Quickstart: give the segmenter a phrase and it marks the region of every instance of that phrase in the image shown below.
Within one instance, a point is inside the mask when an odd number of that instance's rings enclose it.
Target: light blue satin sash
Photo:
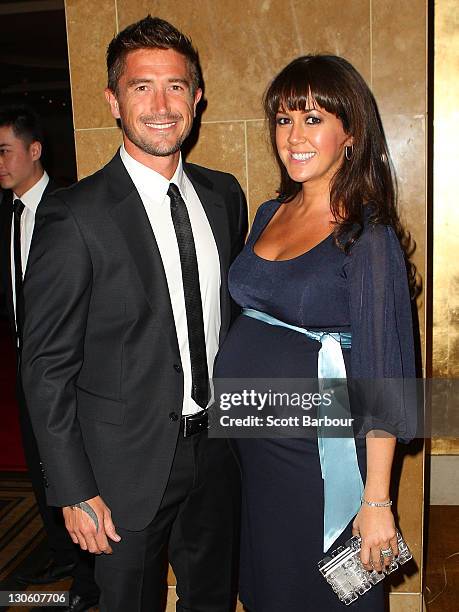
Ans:
[[[322,476],[324,483],[324,534],[323,549],[325,553],[344,530],[350,521],[359,511],[364,488],[358,464],[356,449],[352,426],[339,428],[345,437],[336,438],[320,435],[326,430],[322,425],[318,429],[318,445]],[[333,393],[333,418],[351,418],[348,391],[345,383],[346,372],[342,349],[351,347],[351,332],[336,332],[312,331],[286,323],[258,310],[250,309],[243,309],[242,314],[249,317],[254,318],[271,325],[284,327],[300,333],[321,343],[318,358],[319,393]],[[318,418],[325,417],[322,406],[318,408]]]

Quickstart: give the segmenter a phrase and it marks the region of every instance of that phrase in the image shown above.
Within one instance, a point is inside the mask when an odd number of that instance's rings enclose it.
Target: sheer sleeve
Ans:
[[[368,225],[351,250],[347,274],[349,286],[350,313],[352,334],[351,373],[353,384],[358,390],[358,405],[357,434],[361,436],[374,428],[386,431],[407,442],[416,435],[417,415],[415,391],[415,362],[411,307],[406,268],[403,253],[396,235],[391,227],[380,225]]]

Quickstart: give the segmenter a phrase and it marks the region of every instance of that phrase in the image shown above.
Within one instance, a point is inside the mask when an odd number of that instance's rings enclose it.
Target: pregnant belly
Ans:
[[[214,378],[317,378],[317,361],[320,344],[297,332],[280,327],[273,326],[249,317],[241,315],[236,319],[219,351],[214,368]]]

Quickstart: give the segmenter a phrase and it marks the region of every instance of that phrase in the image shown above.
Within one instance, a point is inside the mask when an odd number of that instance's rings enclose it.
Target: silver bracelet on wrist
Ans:
[[[78,503],[70,506],[72,509],[77,508],[81,509],[84,512],[92,519],[95,525],[97,533],[99,530],[99,523],[98,518],[96,513],[93,509],[88,503],[83,501],[83,502]]]
[[[390,500],[383,502],[379,502],[367,501],[366,499],[362,498],[361,499],[361,503],[371,507],[390,507],[392,504],[392,500],[388,499]]]

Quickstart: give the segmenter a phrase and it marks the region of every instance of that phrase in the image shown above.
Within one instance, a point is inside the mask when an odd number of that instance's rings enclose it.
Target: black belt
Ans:
[[[204,410],[200,411],[200,412],[188,415],[183,415],[181,418],[180,430],[183,431],[183,436],[188,437],[204,431],[208,429],[208,412]]]

